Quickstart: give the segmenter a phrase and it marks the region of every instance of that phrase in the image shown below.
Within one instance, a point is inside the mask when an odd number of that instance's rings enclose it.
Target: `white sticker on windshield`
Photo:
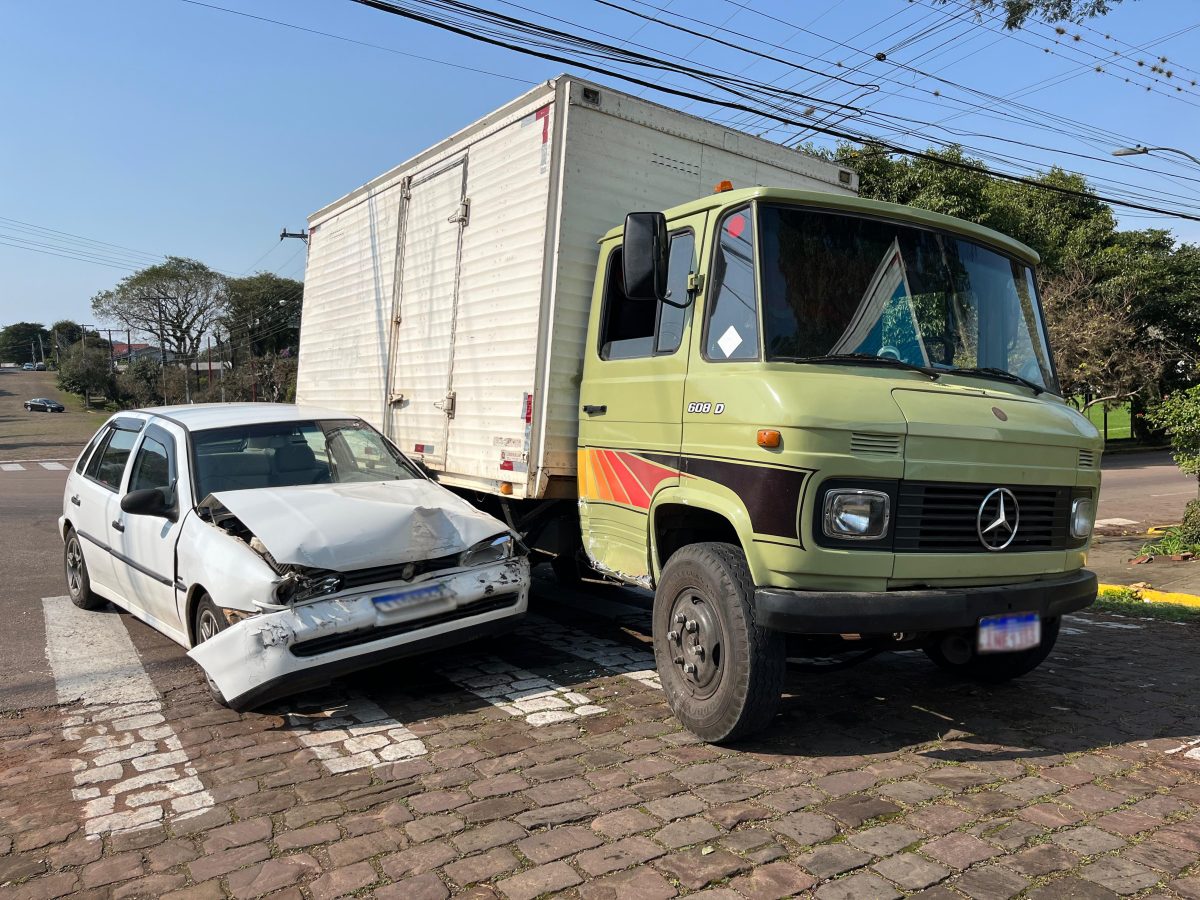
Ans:
[[[738,332],[735,327],[731,325],[721,336],[717,342],[718,346],[727,358],[731,356],[743,342],[743,338]]]

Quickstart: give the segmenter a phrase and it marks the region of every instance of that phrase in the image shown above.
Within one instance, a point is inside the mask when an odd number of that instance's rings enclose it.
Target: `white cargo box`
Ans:
[[[297,402],[350,410],[384,431],[403,451],[423,461],[446,484],[497,494],[506,481],[514,498],[573,496],[580,374],[599,238],[632,211],[661,210],[709,194],[717,182],[730,179],[737,188],[759,185],[854,193],[858,176],[831,163],[565,74],[537,88],[311,216],[299,359]]]

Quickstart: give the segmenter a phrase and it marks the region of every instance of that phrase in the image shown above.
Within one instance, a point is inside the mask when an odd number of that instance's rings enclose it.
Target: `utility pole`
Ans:
[[[38,345],[41,352],[41,361],[44,367],[45,363],[45,359],[44,346],[42,340],[41,334],[39,332],[37,336],[38,341]]]
[[[211,383],[213,375],[212,364],[212,338],[210,334],[208,338],[208,372],[207,389],[211,397]]]
[[[61,364],[59,342],[56,326],[53,330],[53,346],[56,368],[61,369]]]

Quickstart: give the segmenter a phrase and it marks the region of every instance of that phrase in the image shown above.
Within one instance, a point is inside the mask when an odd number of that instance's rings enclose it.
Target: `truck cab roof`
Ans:
[[[1038,253],[1023,243],[997,231],[959,218],[900,204],[866,199],[851,195],[815,191],[757,186],[719,192],[664,210],[668,222],[711,209],[731,208],[756,199],[779,201],[861,215],[874,216],[903,221],[916,226],[952,232],[974,241],[989,245],[1030,265],[1036,265],[1041,261]],[[623,224],[609,230],[600,241],[607,241],[623,237]]]

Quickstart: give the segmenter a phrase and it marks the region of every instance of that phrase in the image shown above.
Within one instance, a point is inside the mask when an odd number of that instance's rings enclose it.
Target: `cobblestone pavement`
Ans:
[[[1070,618],[1051,661],[1017,684],[988,689],[953,681],[918,654],[889,654],[837,674],[791,674],[782,715],[761,739],[729,749],[701,744],[669,716],[646,643],[644,610],[601,598],[542,608],[515,637],[377,669],[259,713],[239,714],[213,706],[199,678],[150,702],[27,709],[0,718],[0,897],[330,898],[347,895],[420,900],[457,895],[525,900],[544,895],[628,900],[693,895],[726,900],[812,895],[822,899],[922,896],[1095,898],[1125,895],[1200,899],[1200,632],[1187,626],[1088,615]]]

